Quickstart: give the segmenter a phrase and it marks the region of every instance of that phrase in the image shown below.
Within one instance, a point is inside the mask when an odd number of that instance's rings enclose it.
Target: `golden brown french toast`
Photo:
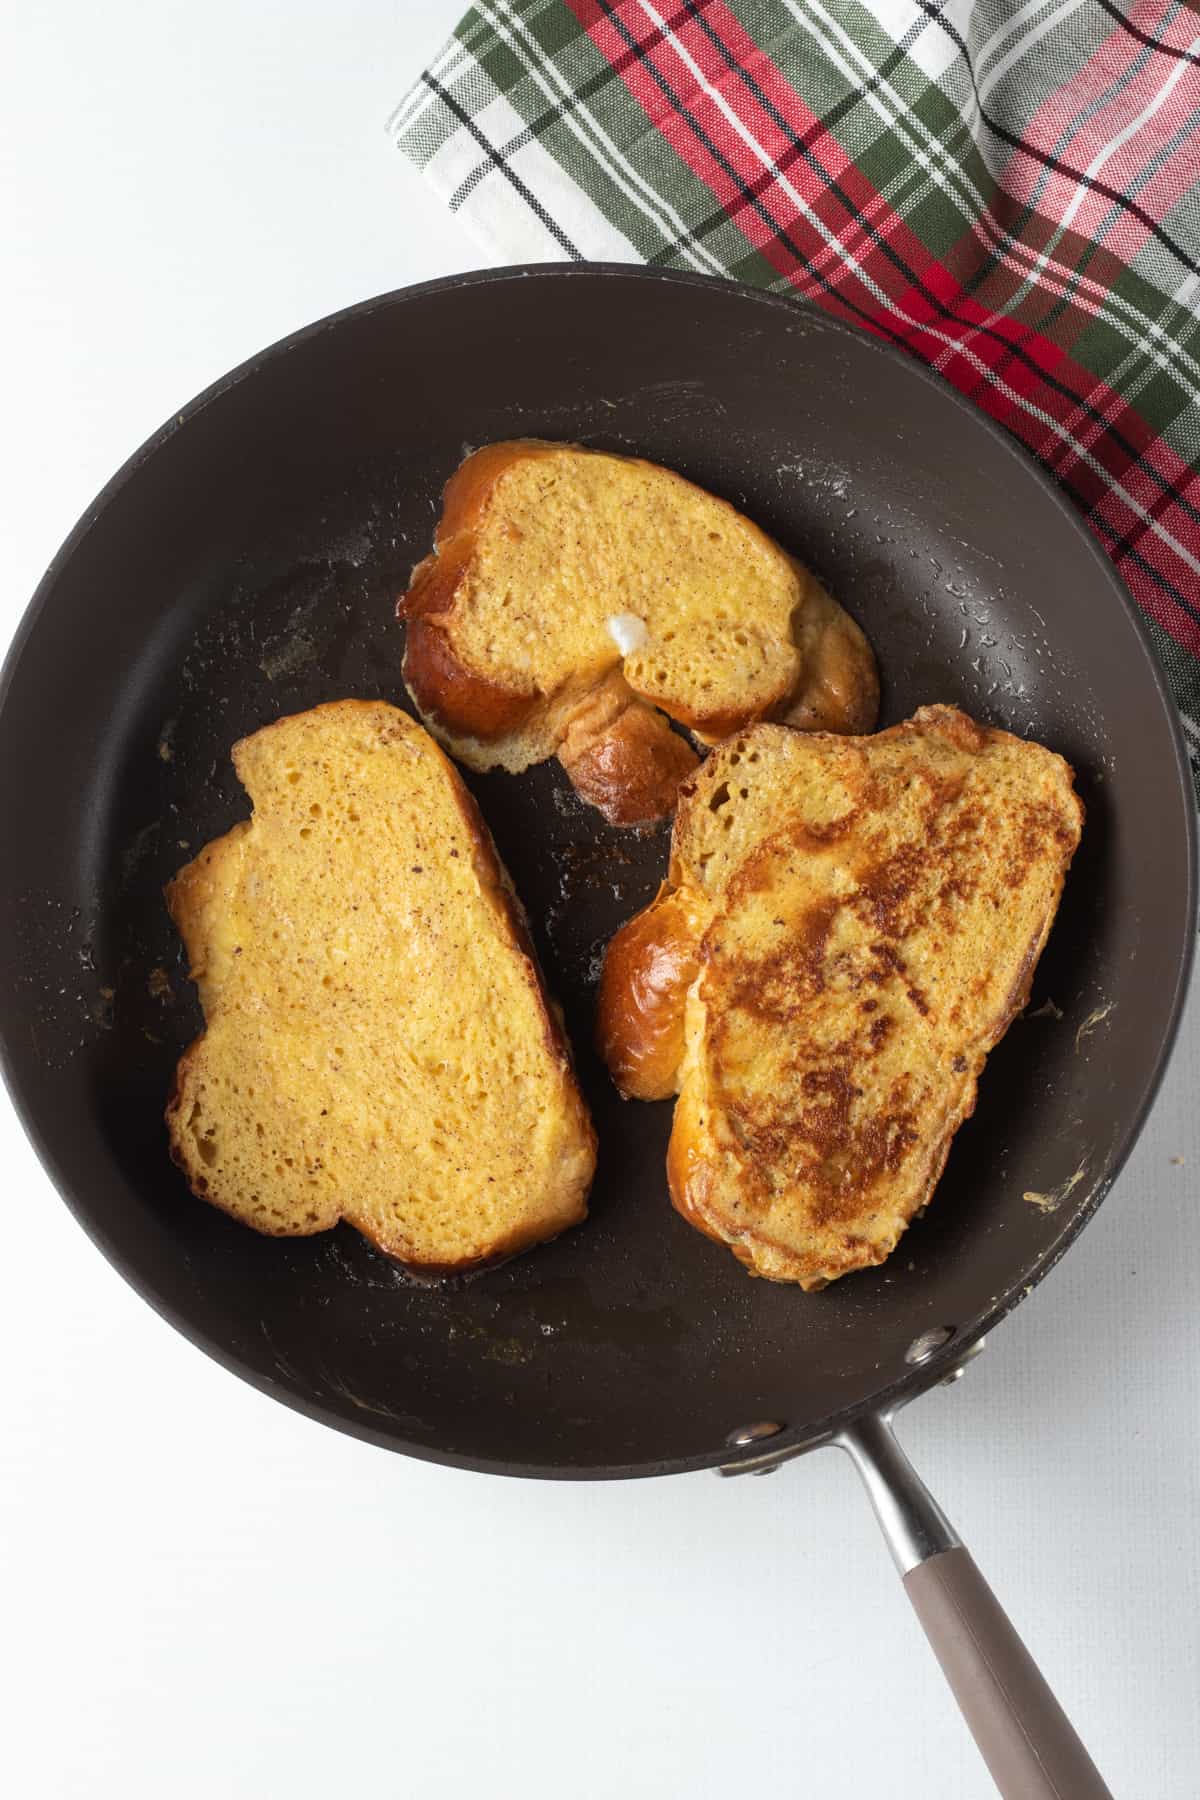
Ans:
[[[679,794],[668,881],[654,902],[620,931],[607,950],[597,1023],[601,1050],[623,1094],[649,1099],[678,1093],[666,1170],[672,1199],[685,1218],[732,1249],[753,1273],[815,1289],[854,1269],[881,1263],[935,1190],[955,1132],[972,1111],[986,1056],[1024,1006],[1083,823],[1068,764],[1040,745],[980,726],[951,706],[932,706],[873,738],[808,735],[760,724],[719,746]]]
[[[557,754],[578,792],[615,824],[645,823],[671,814],[678,785],[698,764],[695,751],[669,720],[710,744],[768,715],[807,729],[866,732],[875,721],[879,686],[873,656],[860,629],[805,569],[732,507],[665,468],[640,460],[535,439],[489,445],[468,456],[447,484],[433,554],[418,566],[397,611],[409,622],[403,676],[421,715],[452,753],[471,768],[519,771]]]
[[[253,816],[205,848],[168,886],[167,899],[200,992],[207,1027],[181,1058],[166,1115],[173,1155],[196,1193],[266,1235],[306,1235],[346,1220],[392,1258],[432,1273],[463,1271],[550,1238],[583,1218],[594,1164],[595,1138],[508,881],[480,815],[452,765],[420,726],[388,704],[347,700],[277,721],[233,746],[234,766],[253,803]]]

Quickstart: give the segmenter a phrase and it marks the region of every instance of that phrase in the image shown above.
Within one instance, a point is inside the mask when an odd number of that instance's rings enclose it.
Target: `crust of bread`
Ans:
[[[597,1035],[598,1049],[623,1097],[645,1100],[663,1099],[676,1092],[684,1048],[684,1017],[687,994],[698,973],[700,921],[686,894],[665,884],[652,904],[625,924],[608,946],[598,1004]]]
[[[698,767],[699,758],[688,742],[671,728],[664,714],[641,703],[618,670],[613,670],[603,683],[571,712],[569,722],[557,748],[558,758],[580,797],[597,808],[610,824],[622,826],[652,823],[673,813],[678,789]]]
[[[830,731],[847,735],[864,735],[872,730],[878,715],[880,696],[878,672],[868,641],[856,621],[837,604],[811,573],[796,565],[806,584],[804,602],[793,618],[793,636],[801,651],[803,677],[798,687],[775,716],[779,722],[804,731]]]
[[[846,1273],[883,1262],[939,1182],[956,1130],[972,1114],[985,1058],[1027,1003],[1033,975],[1053,923],[1084,815],[1066,763],[1042,747],[978,725],[953,707],[928,707],[903,724],[860,742],[815,737],[784,743],[778,727],[761,724],[719,749],[683,793],[675,827],[669,880],[649,907],[626,924],[609,948],[599,994],[598,1046],[623,1094],[648,1099],[679,1092],[666,1165],[671,1201],[691,1224],[729,1247],[752,1273],[814,1291]],[[781,755],[774,798],[726,859],[713,821],[749,760],[765,763]],[[919,783],[929,796],[924,825],[913,813],[887,837],[894,800],[876,781],[873,766],[891,745],[891,777]],[[806,757],[829,760],[844,810],[788,795]],[[938,913],[945,966],[930,958],[929,919],[905,910],[928,902]],[[960,947],[979,944],[970,984],[941,992],[968,963],[953,961],[955,930]],[[1007,787],[988,792],[988,759],[1002,759]],[[802,1098],[789,1109],[778,1097],[791,1081]],[[738,956],[738,936],[759,948]]]
[[[246,752],[309,720],[361,726],[384,742],[419,740],[420,754],[433,760],[460,828],[466,862],[475,878],[477,898],[496,935],[491,957],[506,959],[529,998],[528,1014],[538,1042],[537,1058],[546,1077],[547,1101],[557,1107],[556,1129],[563,1148],[563,1179],[541,1210],[532,1204],[526,1219],[496,1233],[473,1255],[454,1257],[428,1255],[398,1220],[340,1201],[337,1193],[318,1188],[305,1193],[303,1210],[272,1215],[248,1211],[244,1194],[217,1178],[198,1151],[188,1120],[208,1071],[210,1033],[221,1017],[239,950],[225,927],[254,856],[255,819],[243,821],[209,845],[165,886],[165,900],[188,956],[189,973],[199,990],[207,1026],[180,1058],[165,1111],[171,1155],[197,1195],[265,1235],[308,1235],[329,1229],[343,1218],[390,1258],[427,1276],[458,1274],[503,1260],[555,1235],[584,1218],[596,1147],[594,1129],[574,1079],[569,1048],[557,1010],[548,998],[520,904],[477,807],[454,766],[404,713],[382,702],[344,700],[278,721],[234,746],[233,761],[245,781]],[[385,1111],[393,1100],[382,1090],[377,1103]],[[396,842],[398,862],[405,846]],[[293,914],[285,922],[296,931]]]
[[[500,766],[515,772],[557,753],[579,793],[613,824],[645,824],[671,815],[678,786],[697,761],[678,733],[670,731],[664,714],[705,744],[715,743],[766,715],[784,718],[799,729],[859,732],[871,729],[878,704],[878,680],[873,655],[863,632],[793,558],[800,589],[790,628],[796,649],[787,678],[743,707],[693,705],[638,686],[620,666],[580,676],[552,692],[541,691],[536,679],[499,678],[461,656],[455,641],[455,617],[473,573],[479,539],[500,479],[518,464],[583,449],[539,440],[514,440],[484,447],[469,455],[447,483],[433,554],[418,565],[396,612],[409,623],[402,674],[423,721],[458,759],[479,770]],[[608,688],[615,674],[625,703],[601,731],[588,731],[586,718],[597,690]],[[702,497],[776,557],[784,555],[767,535],[714,495]],[[641,462],[657,476],[668,475],[694,502],[700,490],[670,472]]]
[[[404,671],[406,682],[416,697],[423,719],[441,735],[466,737],[486,741],[516,732],[527,722],[537,703],[536,694],[519,694],[501,687],[468,669],[460,660],[438,619],[417,615],[408,624]]]

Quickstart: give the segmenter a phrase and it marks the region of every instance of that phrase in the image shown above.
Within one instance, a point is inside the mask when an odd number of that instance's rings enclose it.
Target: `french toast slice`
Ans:
[[[208,846],[167,885],[166,897],[200,993],[207,1026],[181,1058],[166,1114],[172,1153],[196,1193],[266,1235],[307,1235],[346,1220],[389,1256],[428,1273],[462,1272],[554,1236],[583,1218],[595,1157],[594,1134],[505,871],[461,777],[421,726],[390,704],[345,700],[279,720],[233,746],[233,764],[253,803],[253,816]]]
[[[680,793],[667,883],[652,904],[623,927],[607,951],[599,999],[600,1051],[625,1096],[653,1099],[678,1093],[666,1167],[672,1201],[687,1220],[732,1249],[753,1273],[811,1290],[885,1259],[937,1185],[956,1129],[971,1114],[985,1057],[1024,1007],[1081,831],[1083,814],[1068,764],[1043,746],[977,724],[952,706],[931,706],[872,738],[808,735],[760,724],[718,747]]]
[[[473,769],[505,768],[515,773],[557,754],[580,795],[616,824],[643,824],[671,814],[678,785],[697,767],[697,754],[671,720],[707,745],[769,715],[805,728],[861,733],[874,725],[879,686],[872,652],[860,628],[805,569],[732,507],[665,468],[640,460],[536,439],[490,444],[468,456],[447,484],[433,553],[418,566],[397,610],[408,622],[403,676],[422,718],[457,758]]]

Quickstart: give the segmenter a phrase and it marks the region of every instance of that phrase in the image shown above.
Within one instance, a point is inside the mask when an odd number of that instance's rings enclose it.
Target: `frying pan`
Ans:
[[[106,488],[57,555],[17,635],[0,686],[0,924],[7,955],[0,1034],[11,1095],[53,1180],[102,1251],[169,1321],[240,1376],[316,1419],[388,1448],[494,1474],[588,1478],[764,1468],[818,1444],[841,1443],[859,1464],[917,1609],[1003,1791],[1023,1796],[1104,1794],[1104,1786],[959,1542],[895,1445],[890,1416],[917,1392],[947,1377],[1067,1249],[1112,1183],[1145,1117],[1176,1030],[1188,970],[1197,884],[1193,802],[1175,714],[1119,580],[1048,482],[981,416],[912,362],[791,300],[696,278],[615,266],[519,268],[440,281],[367,302],[293,335],[225,378],[167,423]],[[806,559],[862,622],[880,652],[886,723],[937,700],[1048,743],[1074,764],[1089,819],[1030,1007],[989,1061],[975,1116],[960,1132],[934,1204],[882,1270],[852,1276],[816,1297],[754,1280],[671,1212],[662,1171],[671,1107],[622,1104],[589,1047],[599,958],[615,928],[653,894],[665,865],[668,834],[616,832],[576,801],[557,766],[468,778],[526,905],[551,989],[561,999],[602,1148],[587,1226],[471,1281],[417,1285],[345,1228],[311,1240],[262,1240],[190,1196],[168,1161],[160,1114],[175,1060],[201,1022],[160,897],[165,878],[247,809],[227,755],[234,740],[277,715],[348,694],[405,702],[393,601],[429,544],[443,481],[470,445],[522,434],[569,439],[660,460],[728,498]]]

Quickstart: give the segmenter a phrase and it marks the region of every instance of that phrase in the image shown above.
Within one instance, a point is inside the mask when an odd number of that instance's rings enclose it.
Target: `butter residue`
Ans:
[[[1085,1177],[1087,1166],[1085,1160],[1071,1176],[1057,1187],[1045,1193],[1028,1190],[1023,1193],[1023,1200],[1047,1214],[1055,1212],[1067,1199],[1077,1186]]]
[[[634,613],[624,612],[607,617],[605,621],[607,630],[623,656],[631,654],[644,647],[648,639],[648,631],[644,619]]]
[[[1084,1039],[1092,1033],[1114,1010],[1115,1002],[1109,1002],[1094,1008],[1081,1023],[1076,1033],[1075,1047],[1078,1051]]]

